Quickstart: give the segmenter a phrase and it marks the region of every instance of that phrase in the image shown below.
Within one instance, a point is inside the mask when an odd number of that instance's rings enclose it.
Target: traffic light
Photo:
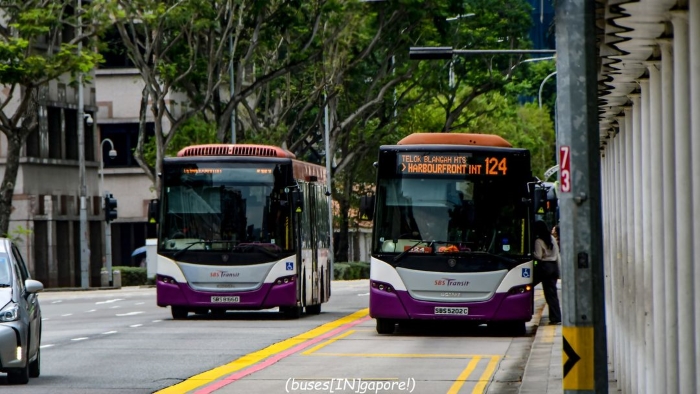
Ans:
[[[112,221],[117,218],[118,214],[117,213],[117,201],[112,194],[109,194],[104,197],[104,208],[105,220],[108,222]]]

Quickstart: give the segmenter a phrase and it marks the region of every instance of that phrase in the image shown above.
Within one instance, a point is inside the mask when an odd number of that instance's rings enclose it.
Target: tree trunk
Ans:
[[[11,214],[13,210],[12,204],[18,170],[19,166],[20,152],[22,145],[22,137],[20,131],[15,131],[10,135],[6,134],[8,140],[7,155],[4,174],[2,182],[0,186],[0,235],[7,236],[9,228]]]

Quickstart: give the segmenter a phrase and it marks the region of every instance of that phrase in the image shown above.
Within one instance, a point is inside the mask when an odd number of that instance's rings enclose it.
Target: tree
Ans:
[[[0,83],[6,88],[0,98],[0,130],[6,135],[8,142],[5,170],[0,188],[0,234],[8,234],[14,190],[19,167],[20,151],[28,136],[38,129],[38,112],[40,105],[40,91],[48,82],[62,77],[71,78],[73,84],[78,73],[82,73],[87,80],[89,73],[101,59],[100,55],[90,50],[94,45],[94,39],[101,26],[105,25],[104,17],[93,4],[88,3],[81,9],[82,17],[78,18],[74,9],[75,0],[5,0],[0,5],[0,11],[6,24],[0,28]],[[73,27],[73,37],[63,35],[67,27]],[[82,42],[87,50],[78,51],[77,42]],[[75,34],[80,23],[82,34]]]
[[[221,83],[220,63],[227,45],[224,39],[232,30],[232,23],[220,23],[227,20],[228,10],[234,2],[213,2],[205,0],[160,1],[156,0],[100,0],[108,12],[126,48],[127,54],[139,71],[144,84],[140,106],[140,122],[138,142],[134,154],[135,159],[153,183],[156,191],[160,190],[160,179],[155,175],[161,171],[163,157],[178,129],[194,116],[206,109]],[[155,131],[155,163],[152,167],[144,156],[147,150],[146,137],[147,114],[150,109]]]

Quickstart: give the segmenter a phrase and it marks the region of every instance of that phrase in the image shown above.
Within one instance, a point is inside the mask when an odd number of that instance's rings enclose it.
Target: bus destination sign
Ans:
[[[446,175],[473,175],[502,176],[507,174],[508,166],[507,157],[472,156],[468,156],[452,153],[400,153],[397,155],[398,172],[402,174],[423,174]]]

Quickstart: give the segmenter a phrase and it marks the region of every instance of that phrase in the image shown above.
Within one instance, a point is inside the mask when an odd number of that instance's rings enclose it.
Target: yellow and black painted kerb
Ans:
[[[563,345],[562,361],[563,365],[563,390],[594,390],[594,328],[590,326],[569,327],[569,326],[562,327]]]

